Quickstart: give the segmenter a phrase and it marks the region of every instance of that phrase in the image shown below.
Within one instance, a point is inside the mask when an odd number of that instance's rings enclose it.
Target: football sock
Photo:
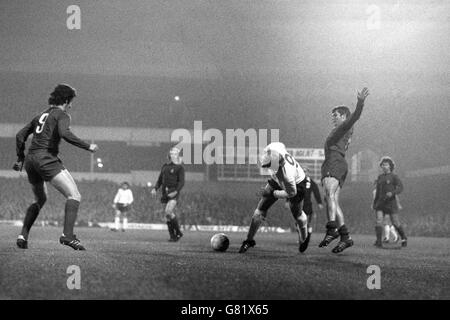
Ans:
[[[128,227],[128,219],[127,218],[123,218],[123,229],[127,229]]]
[[[120,219],[119,217],[115,217],[115,229],[119,230],[120,226]]]
[[[341,238],[341,241],[345,241],[349,239],[349,233],[346,226],[344,225],[342,225],[338,230],[339,233]]]
[[[329,221],[326,225],[326,229],[327,229],[326,233],[329,235],[333,235],[335,234],[337,229],[337,225],[336,221]]]
[[[40,210],[40,206],[36,203],[32,203],[27,209],[23,224],[23,226],[21,234],[25,239],[28,239],[28,234],[38,215]]]
[[[177,217],[175,217],[170,221],[172,221],[173,227],[176,235],[180,235],[182,234],[180,228]]]
[[[171,239],[174,239],[175,238],[175,234],[173,226],[172,221],[167,221],[167,223],[169,234]]]
[[[400,224],[399,226],[395,226],[396,229],[402,240],[406,240],[407,238],[404,231],[403,227]]]
[[[377,243],[381,243],[383,234],[383,227],[381,226],[376,226],[375,229],[376,235],[376,239]]]
[[[72,199],[68,199],[66,202],[65,209],[65,213],[64,224],[63,233],[68,237],[72,237],[73,235],[73,231],[77,215],[80,202],[76,200]]]

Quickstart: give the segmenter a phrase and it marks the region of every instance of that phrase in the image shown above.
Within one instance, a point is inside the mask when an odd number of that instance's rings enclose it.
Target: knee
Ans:
[[[306,224],[308,219],[305,213],[303,211],[297,218],[297,223],[301,226],[305,225]]]
[[[77,191],[74,192],[70,195],[69,195],[68,199],[77,200],[75,201],[81,202],[81,196],[79,192]]]
[[[265,219],[266,212],[258,209],[256,209],[253,214],[252,219],[253,220],[257,222],[261,222],[266,220]]]

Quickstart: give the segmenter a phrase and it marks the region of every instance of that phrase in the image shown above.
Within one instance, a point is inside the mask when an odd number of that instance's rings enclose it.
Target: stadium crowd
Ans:
[[[253,198],[231,197],[229,195],[213,194],[202,191],[189,192],[189,188],[185,188],[180,197],[179,205],[177,209],[181,224],[195,230],[197,225],[229,225],[248,226],[258,199],[255,194]],[[401,213],[407,229],[412,236],[423,236],[448,237],[450,233],[450,218],[448,214],[448,203],[441,197],[435,197],[427,206],[415,199],[413,193],[409,198],[406,194],[402,198],[403,212]],[[82,198],[78,218],[78,226],[114,221],[114,211],[112,204],[118,185],[109,181],[97,180],[95,181],[81,181],[77,182]],[[10,178],[0,177],[0,220],[23,220],[26,208],[31,203],[33,195],[25,178]],[[369,183],[365,188],[349,185],[351,196],[343,199],[343,206],[351,216],[348,220],[353,233],[368,234],[373,234],[373,212],[370,208],[371,198],[371,187]],[[129,213],[129,223],[165,223],[163,208],[158,198],[152,198],[149,187],[131,186],[135,200]],[[61,195],[49,186],[48,191],[50,195],[37,220],[61,224],[63,220],[64,206]],[[293,219],[285,207],[283,201],[279,201],[267,218],[266,225],[292,229],[294,223]],[[437,180],[427,179],[421,179],[422,187],[430,190],[430,198],[434,193],[432,189],[442,189],[449,182],[445,179]],[[313,230],[320,232],[326,222],[325,213],[315,208],[317,219]]]

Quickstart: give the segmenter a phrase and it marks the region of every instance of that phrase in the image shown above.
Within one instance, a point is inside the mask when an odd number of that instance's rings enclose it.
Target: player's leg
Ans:
[[[252,217],[249,229],[246,240],[244,240],[240,248],[239,253],[243,253],[247,251],[251,247],[255,246],[256,242],[255,243],[254,238],[260,226],[265,219],[267,215],[268,209],[278,200],[272,195],[270,196],[265,196],[261,198],[252,216]],[[272,188],[268,185],[266,185],[266,188]]]
[[[63,233],[60,239],[60,243],[71,247],[76,250],[86,250],[81,244],[74,234],[74,227],[77,216],[80,203],[81,197],[76,184],[70,173],[65,169],[63,169],[49,181],[66,199]]]
[[[183,235],[183,234],[180,229],[179,223],[177,217],[175,213],[175,208],[177,204],[177,200],[175,199],[170,199],[167,203],[165,211],[167,221],[169,229],[169,233],[173,242],[173,240],[178,241]]]
[[[333,240],[339,237],[339,234],[337,230],[338,226],[336,219],[337,211],[336,193],[339,186],[339,182],[336,178],[332,177],[326,177],[323,179],[324,195],[325,201],[328,221],[326,225],[326,233],[324,238],[318,247],[325,247],[329,245]]]
[[[113,231],[118,231],[120,228],[120,223],[121,211],[117,208],[115,211],[114,227]],[[118,207],[118,204],[117,205]]]
[[[385,214],[383,220],[383,242],[385,242],[385,243],[389,242],[389,235],[390,227],[391,223],[390,216],[389,214]]]
[[[122,211],[122,232],[124,232],[128,227],[128,220],[127,215],[127,211],[126,209]]]
[[[378,247],[382,247],[383,227],[383,213],[381,210],[377,210],[375,211],[376,219],[376,224],[375,228],[376,236],[376,241],[374,245]]]
[[[47,191],[46,186],[43,180],[32,185],[32,190],[36,201],[27,208],[25,217],[23,222],[23,226],[20,234],[17,240],[17,246],[20,248],[25,249],[29,246],[27,245],[28,241],[28,238],[30,230],[34,223],[38,215],[40,210],[44,205],[47,199]]]
[[[395,227],[392,225],[390,225],[389,232],[389,236],[392,240],[394,242],[398,242],[400,237],[399,236],[397,232],[396,231]]]
[[[346,249],[347,248],[353,246],[353,241],[349,234],[349,232],[345,224],[344,223],[344,216],[339,204],[339,197],[341,188],[339,186],[336,191],[335,196],[337,204],[337,218],[339,229],[338,227],[338,232],[340,236],[340,240],[338,244],[332,251],[334,253],[339,253]]]
[[[403,227],[400,222],[399,215],[398,213],[392,213],[391,215],[391,219],[394,226],[400,236],[402,246],[405,247],[407,246],[407,238],[405,233]]]

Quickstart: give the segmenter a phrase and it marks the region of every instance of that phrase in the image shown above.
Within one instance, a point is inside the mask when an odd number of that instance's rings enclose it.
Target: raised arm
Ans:
[[[370,94],[367,88],[363,88],[362,91],[357,93],[357,104],[355,110],[350,116],[350,117],[343,122],[339,127],[337,127],[330,141],[331,144],[337,143],[345,134],[346,132],[350,130],[357,120],[360,118],[366,97]]]

